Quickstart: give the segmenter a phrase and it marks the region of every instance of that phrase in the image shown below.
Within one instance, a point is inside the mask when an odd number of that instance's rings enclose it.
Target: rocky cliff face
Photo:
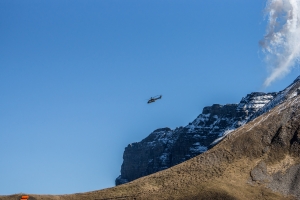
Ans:
[[[240,104],[229,104],[225,105],[213,104],[212,106],[204,107],[202,112],[195,120],[184,127],[180,127],[173,130],[166,128],[157,129],[144,139],[142,141],[130,144],[126,147],[123,156],[123,163],[121,167],[121,174],[116,180],[116,185],[122,184],[136,179],[168,168],[185,161],[206,151],[217,143],[229,133],[246,123],[252,115],[272,100],[278,93],[268,93],[254,92],[241,99]]]

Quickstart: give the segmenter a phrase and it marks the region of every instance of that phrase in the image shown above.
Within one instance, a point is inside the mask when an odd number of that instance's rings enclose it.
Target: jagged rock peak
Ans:
[[[239,110],[244,109],[249,109],[251,113],[255,112],[261,108],[267,103],[271,101],[277,94],[276,92],[269,93],[257,92],[253,92],[249,94],[240,101],[238,108]]]
[[[291,84],[283,90],[277,93],[276,94],[272,101],[270,101],[261,108],[254,114],[248,119],[248,122],[261,115],[264,113],[265,113],[272,109],[278,105],[282,103],[286,100],[294,97],[300,94],[300,76],[298,76],[293,82],[292,84]]]
[[[275,92],[270,93],[258,92],[253,92],[249,94],[248,93],[246,97],[243,97],[241,101],[240,100],[240,104],[251,104],[249,105],[256,104],[264,104],[270,101],[277,93]]]
[[[158,133],[170,131],[172,130],[168,127],[164,127],[166,128],[161,128],[157,129],[151,133]]]

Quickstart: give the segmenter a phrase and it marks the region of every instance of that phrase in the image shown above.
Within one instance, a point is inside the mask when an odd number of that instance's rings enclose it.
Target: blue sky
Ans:
[[[62,0],[42,1],[1,0],[0,5],[0,121],[0,194],[26,193],[53,194],[63,194],[90,191],[114,186],[114,180],[120,173],[124,148],[130,143],[140,141],[157,128],[185,126],[202,112],[203,107],[214,104],[238,103],[242,97],[251,92],[258,91],[268,92],[282,90],[294,80],[300,73],[299,67],[295,67],[290,74],[265,89],[262,85],[269,73],[264,60],[264,56],[258,44],[265,34],[266,23],[263,13],[266,1],[242,0],[211,1],[197,0],[182,1],[176,0],[132,0],[70,1]],[[160,94],[164,95],[162,99],[150,105],[146,103],[149,97]]]

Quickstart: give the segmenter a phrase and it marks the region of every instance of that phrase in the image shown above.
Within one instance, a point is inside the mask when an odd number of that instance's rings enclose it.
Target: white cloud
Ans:
[[[264,38],[260,43],[263,48],[263,52],[265,53],[265,58],[268,65],[271,69],[271,73],[265,81],[263,86],[269,86],[273,82],[279,78],[281,78],[288,74],[291,70],[294,65],[298,62],[299,64],[300,52],[300,0],[268,0],[265,10],[268,17],[268,24],[266,34]]]

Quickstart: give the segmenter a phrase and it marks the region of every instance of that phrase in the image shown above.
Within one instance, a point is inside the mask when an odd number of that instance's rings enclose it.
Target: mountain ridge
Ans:
[[[204,107],[202,112],[195,120],[184,127],[180,127],[173,130],[169,128],[161,128],[154,131],[142,141],[130,144],[125,148],[123,156],[123,162],[121,168],[121,175],[116,178],[115,183],[117,185],[123,184],[144,176],[166,169],[185,161],[206,151],[214,146],[235,129],[253,120],[288,99],[300,94],[300,75],[286,88],[279,92],[272,92],[268,93],[258,92],[253,92],[243,97],[238,104],[228,104],[224,105],[216,104]]]

